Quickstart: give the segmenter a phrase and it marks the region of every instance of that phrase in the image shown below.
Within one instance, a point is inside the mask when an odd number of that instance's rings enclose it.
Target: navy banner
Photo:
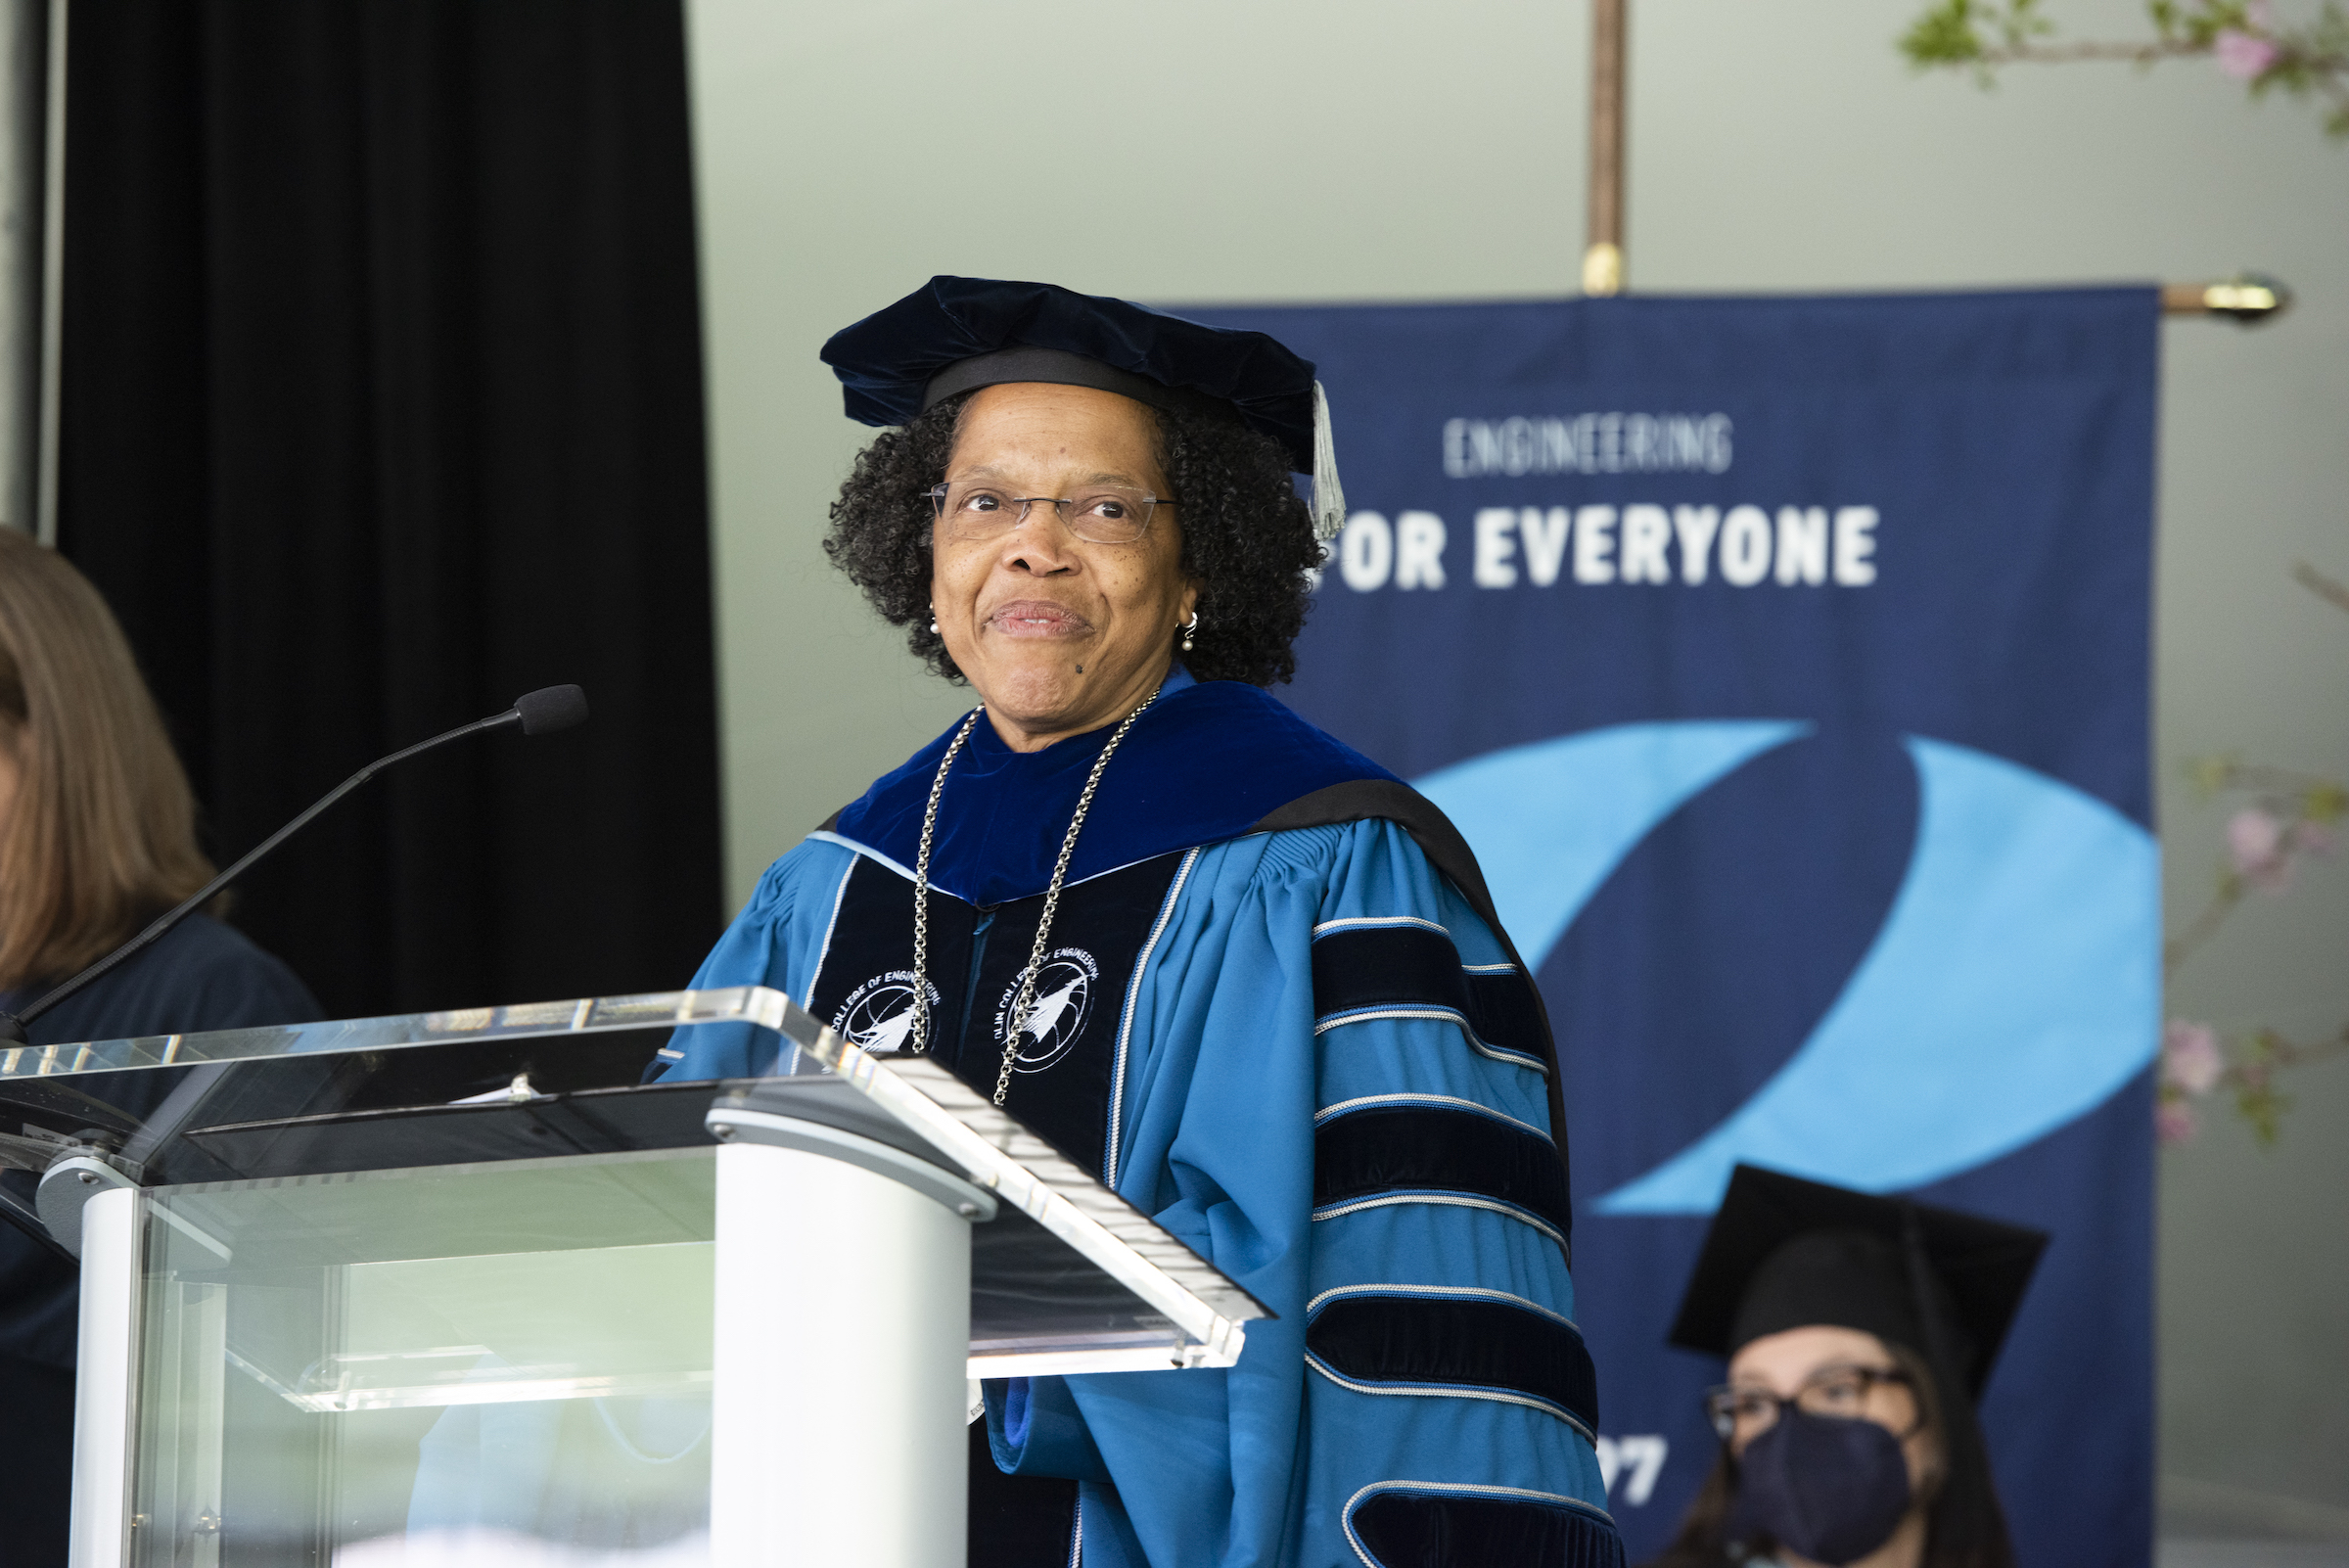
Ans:
[[[1320,585],[1291,702],[1434,797],[1475,845],[1516,944],[1539,972],[1564,1058],[1576,1197],[1578,1315],[1597,1358],[1609,1495],[1636,1559],[1664,1545],[1715,1454],[1698,1400],[1723,1367],[1662,1344],[1705,1223],[1737,1161],[2031,1223],[2055,1237],[1987,1393],[1984,1420],[2023,1563],[2143,1567],[2151,1534],[2151,1062],[2158,1033],[2158,891],[2147,780],[2148,594],[2157,308],[2147,288],[1959,297],[1604,301],[1192,311],[1271,333],[1319,364],[1334,412],[1351,519]]]

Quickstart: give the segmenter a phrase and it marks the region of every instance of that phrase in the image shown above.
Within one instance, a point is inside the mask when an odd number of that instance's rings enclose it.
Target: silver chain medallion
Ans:
[[[926,977],[927,901],[928,878],[937,813],[948,769],[986,710],[982,703],[968,715],[943,757],[928,799],[915,868],[914,930],[914,1012],[906,1048],[909,1054],[923,1054],[928,1044],[929,1000]]]
[[[991,1104],[1003,1107],[1017,1059],[1019,1034],[1032,1004],[1063,885],[1076,842],[1107,764],[1131,726],[1156,700],[1163,685],[1123,719],[1093,764],[1061,846],[1045,895],[1035,942],[1006,1024],[1007,1036]],[[914,1021],[908,1032],[910,1054],[927,1049],[928,998],[926,960],[928,874],[938,809],[949,767],[985,711],[983,703],[968,716],[944,755],[929,796],[915,868],[914,961]]]

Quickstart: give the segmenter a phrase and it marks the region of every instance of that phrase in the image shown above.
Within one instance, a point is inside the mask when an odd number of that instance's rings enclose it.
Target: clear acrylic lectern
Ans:
[[[39,1221],[83,1266],[72,1567],[806,1564],[960,1568],[971,1378],[1232,1365],[1261,1305],[936,1062],[862,1053],[773,990],[741,988],[0,1051],[0,1099],[23,1132],[0,1133],[0,1163],[40,1172]],[[681,1027],[774,1031],[777,1071],[758,1080],[544,1091],[577,1038]],[[78,1089],[92,1072],[195,1066],[154,1117],[135,1123]],[[429,1060],[504,1071],[531,1052],[504,1086],[436,1102]]]

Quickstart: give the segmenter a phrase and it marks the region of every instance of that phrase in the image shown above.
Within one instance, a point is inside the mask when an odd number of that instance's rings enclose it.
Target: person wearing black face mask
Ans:
[[[2015,1561],[1973,1407],[2048,1237],[2045,1233],[1894,1198],[1876,1197],[1740,1165],[1711,1227],[1670,1339],[1675,1346],[1727,1358],[1727,1381],[1707,1397],[1707,1413],[1723,1442],[1720,1455],[1672,1546],[1648,1568],[1706,1568],[1737,1562],[1808,1568],[2012,1568]]]

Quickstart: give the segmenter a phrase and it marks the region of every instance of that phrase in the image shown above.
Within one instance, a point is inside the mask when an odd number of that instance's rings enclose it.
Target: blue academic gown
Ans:
[[[0,1534],[0,1568],[56,1568],[65,1562],[69,1506],[73,1379],[77,1345],[78,1271],[12,1226],[0,1225],[0,1497],[9,1524]],[[144,952],[33,1022],[29,1042],[39,1045],[314,1021],[321,1015],[314,999],[293,970],[232,928],[197,914]],[[159,1069],[76,1077],[71,1085],[141,1117],[152,1114],[185,1071]],[[12,1012],[38,999],[46,985],[0,992],[0,1010]],[[28,1203],[38,1179],[29,1173],[8,1172],[0,1177]]]
[[[1474,863],[1433,807],[1252,686],[1196,682],[1178,669],[1112,759],[1079,842],[1041,982],[1007,1108],[1271,1308],[1232,1369],[1016,1379],[987,1387],[986,1451],[1003,1473],[1057,1480],[1077,1503],[1060,1535],[974,1509],[972,1564],[1203,1565],[1620,1564],[1592,1443],[1596,1395],[1574,1316],[1554,1062],[1532,984],[1488,917]],[[775,863],[693,981],[697,988],[766,984],[877,1048],[899,1042],[910,995],[910,871],[944,736]],[[982,720],[954,765],[942,802],[931,879],[933,1050],[973,1084],[993,1087],[1010,993],[1033,942],[1036,904],[1104,731],[1017,755]],[[770,1068],[775,1044],[743,1028],[681,1031],[653,1073],[669,1081],[754,1075]]]

